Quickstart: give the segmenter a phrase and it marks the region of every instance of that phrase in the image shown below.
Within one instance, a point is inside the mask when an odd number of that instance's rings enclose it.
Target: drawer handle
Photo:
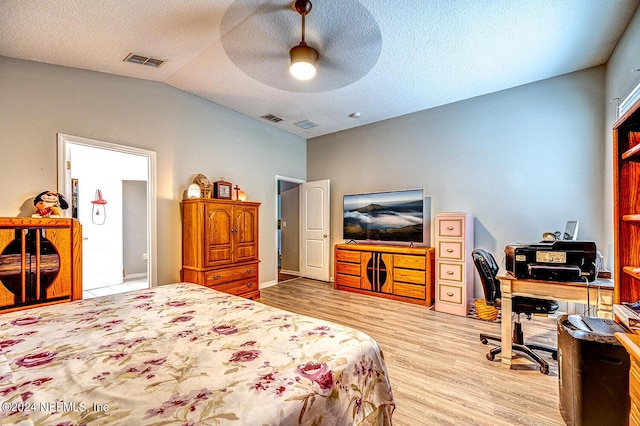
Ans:
[[[217,274],[216,275],[215,274],[213,278],[214,280],[218,280],[222,277],[221,276]]]
[[[452,249],[447,249],[446,251],[449,253],[453,253],[454,250]]]
[[[453,297],[454,294],[451,292],[447,292],[446,294],[448,295],[446,296]]]
[[[252,283],[247,283],[246,286],[247,288],[251,288],[252,287]]]
[[[454,230],[454,227],[452,226],[447,226],[447,230],[451,230],[450,231]]]
[[[246,273],[250,274],[253,273],[253,269],[252,268],[248,268],[246,272]]]
[[[448,276],[449,275],[453,275],[455,273],[452,271],[447,271]]]

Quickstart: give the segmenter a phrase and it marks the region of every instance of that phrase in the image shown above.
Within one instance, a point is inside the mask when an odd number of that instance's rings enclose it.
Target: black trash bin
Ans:
[[[629,355],[624,348],[612,334],[619,331],[621,326],[597,319],[591,319],[600,323],[597,331],[592,331],[596,327],[589,328],[579,316],[564,315],[558,318],[557,326],[558,336],[559,396],[559,406],[561,414],[567,425],[585,426],[590,425],[628,425],[630,405],[629,390]]]

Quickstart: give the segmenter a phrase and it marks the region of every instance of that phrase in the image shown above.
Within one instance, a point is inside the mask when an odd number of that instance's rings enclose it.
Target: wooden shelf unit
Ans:
[[[361,244],[337,244],[334,248],[335,265],[334,270],[334,288],[337,289],[429,306],[433,304],[435,292],[434,267],[435,249],[430,247],[414,247],[391,245]]]
[[[82,227],[76,219],[64,218],[46,218],[9,217],[0,219],[0,312],[9,312],[27,308],[77,300],[82,298]]]
[[[620,118],[613,126],[613,150],[614,162],[613,166],[614,208],[614,303],[633,302],[640,299],[640,101]]]

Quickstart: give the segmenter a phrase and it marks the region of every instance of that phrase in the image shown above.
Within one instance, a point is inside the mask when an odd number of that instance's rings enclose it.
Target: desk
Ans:
[[[587,285],[582,282],[563,282],[517,279],[510,273],[501,271],[497,277],[500,281],[502,294],[501,299],[501,342],[511,342],[513,329],[512,310],[512,296],[523,296],[577,303],[587,304]],[[614,285],[612,280],[601,279],[589,283],[589,303],[597,305],[597,316],[612,318]],[[502,344],[501,358],[504,367],[510,368],[512,360],[512,347],[508,344]]]

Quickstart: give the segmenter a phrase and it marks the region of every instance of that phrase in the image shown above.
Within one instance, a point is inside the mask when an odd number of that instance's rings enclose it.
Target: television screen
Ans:
[[[424,213],[423,190],[399,191],[345,195],[343,199],[343,239],[348,240],[370,240],[396,242],[423,242],[424,235],[423,230],[424,221],[423,217]]]

